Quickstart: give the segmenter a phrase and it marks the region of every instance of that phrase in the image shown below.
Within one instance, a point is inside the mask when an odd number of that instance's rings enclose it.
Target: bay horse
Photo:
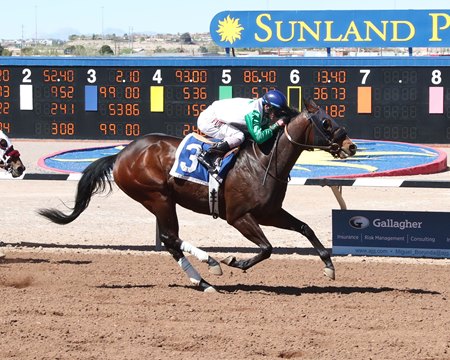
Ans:
[[[296,231],[305,236],[312,244],[325,265],[324,272],[331,279],[335,279],[335,269],[329,254],[309,226],[284,210],[282,204],[285,197],[290,172],[303,150],[319,148],[329,152],[335,157],[344,158],[356,154],[356,146],[349,138],[346,132],[321,108],[311,100],[304,100],[305,109],[301,112],[290,107],[284,131],[280,131],[270,144],[261,146],[247,140],[241,147],[234,165],[230,170],[219,190],[219,217],[225,220],[249,240],[260,248],[260,252],[249,259],[238,259],[231,255],[221,261],[229,266],[245,270],[270,257],[273,248],[260,227],[264,225]],[[209,214],[208,186],[173,177],[169,173],[174,163],[176,150],[182,139],[162,134],[148,134],[133,141],[117,154],[101,158],[90,164],[84,171],[78,184],[75,204],[68,216],[58,209],[39,209],[39,214],[58,224],[67,224],[76,219],[87,207],[93,194],[112,191],[110,173],[120,189],[155,215],[161,242],[185,272],[192,283],[203,291],[210,292],[216,291],[213,286],[204,280],[183,254],[188,252],[209,265],[209,272],[221,276],[222,270],[218,262],[204,251],[179,238],[179,225],[176,210],[176,204],[198,213]]]
[[[18,150],[15,150],[10,140],[6,134],[0,129],[0,168],[6,171],[11,174],[13,178],[20,177],[23,173],[25,171],[25,167],[23,163],[20,158],[20,154]]]

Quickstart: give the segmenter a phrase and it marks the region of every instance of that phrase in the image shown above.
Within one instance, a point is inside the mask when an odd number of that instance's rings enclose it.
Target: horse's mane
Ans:
[[[261,144],[256,144],[262,152],[266,155],[270,153],[276,142],[279,138],[279,132],[284,130],[282,129],[284,128],[280,128],[277,133],[272,138]],[[293,107],[290,107],[283,110],[284,114],[283,118],[286,124],[290,122],[290,121],[301,113],[297,108]],[[250,138],[244,143],[248,143],[250,144],[254,142],[254,140]]]
[[[301,112],[298,108],[292,107],[288,107],[288,108],[284,110],[285,116],[286,117],[290,120],[289,121],[294,117],[300,114]]]

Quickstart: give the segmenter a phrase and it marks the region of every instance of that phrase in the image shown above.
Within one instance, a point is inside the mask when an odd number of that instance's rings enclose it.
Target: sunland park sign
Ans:
[[[218,13],[212,20],[210,26],[210,31],[213,41],[220,46],[240,48],[247,47],[377,47],[450,47],[450,10],[382,10],[380,11],[226,11]]]

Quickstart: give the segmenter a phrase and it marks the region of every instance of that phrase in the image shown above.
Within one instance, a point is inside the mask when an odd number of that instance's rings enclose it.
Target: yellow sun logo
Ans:
[[[231,18],[229,14],[228,16],[221,21],[219,19],[219,27],[217,32],[221,37],[221,41],[228,41],[232,45],[237,39],[241,39],[241,31],[245,29],[242,26],[239,22],[239,18]]]

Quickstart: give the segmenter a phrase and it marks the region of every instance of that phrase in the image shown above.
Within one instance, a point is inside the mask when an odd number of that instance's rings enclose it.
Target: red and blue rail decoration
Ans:
[[[445,152],[428,146],[387,141],[355,140],[358,147],[358,152],[354,157],[346,159],[336,159],[327,153],[320,150],[302,153],[291,172],[291,178],[345,178],[375,176],[409,175],[442,172],[447,168],[447,157]],[[93,161],[101,157],[118,153],[125,145],[116,145],[107,147],[80,149],[76,149],[48,155],[40,159],[39,165],[47,169],[66,173],[81,172]]]

